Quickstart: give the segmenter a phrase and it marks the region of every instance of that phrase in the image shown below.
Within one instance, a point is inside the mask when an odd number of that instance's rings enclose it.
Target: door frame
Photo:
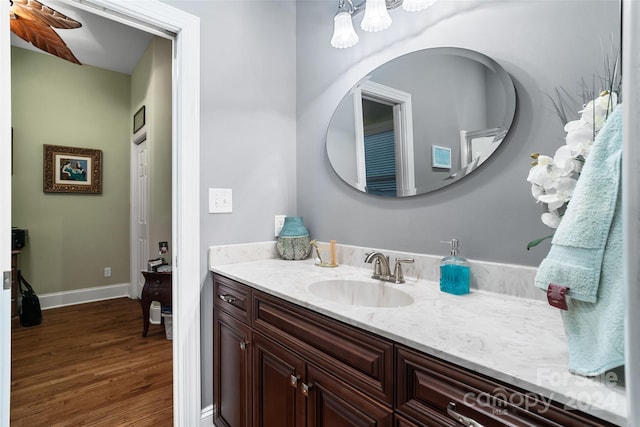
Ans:
[[[200,424],[201,414],[200,309],[200,203],[199,192],[200,101],[200,18],[156,0],[134,1],[128,0],[60,0],[70,5],[145,31],[173,40],[172,135],[172,199],[173,295],[173,372],[174,426],[196,426]],[[3,0],[0,4],[0,68],[2,87],[0,101],[0,130],[3,140],[10,138],[11,118],[11,75],[9,23],[8,12],[9,2]],[[0,417],[0,425],[9,425],[11,366],[9,315],[0,319]],[[0,144],[0,206],[11,206],[10,144]],[[1,209],[0,214],[0,266],[3,272],[8,270],[10,260],[8,231],[11,223],[11,213]],[[10,291],[2,290],[2,313],[9,313]]]
[[[5,426],[9,425],[11,370],[11,336],[10,301],[11,290],[6,288],[6,272],[11,272],[10,257],[10,247],[11,209],[5,207],[11,207],[11,143],[4,143],[11,140],[11,79],[7,76],[11,75],[10,49],[9,2],[0,1],[0,53],[0,206],[4,207],[0,211],[0,271],[3,275],[3,285],[0,290],[0,425]],[[9,287],[11,286],[9,277]]]
[[[640,425],[640,406],[631,402],[640,402],[640,365],[631,362],[640,359],[640,268],[637,263],[640,252],[640,171],[637,166],[640,161],[640,148],[637,143],[640,138],[640,123],[637,119],[640,114],[640,103],[638,96],[640,92],[640,29],[636,24],[640,18],[640,3],[634,0],[623,0],[621,4],[622,28],[622,73],[624,80],[622,91],[623,99],[623,160],[622,168],[623,172],[622,193],[623,224],[624,282],[626,286],[625,365],[627,407],[628,417],[627,422],[629,426]]]

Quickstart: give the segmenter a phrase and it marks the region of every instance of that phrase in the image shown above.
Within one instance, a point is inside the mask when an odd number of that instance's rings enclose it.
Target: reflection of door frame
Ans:
[[[479,138],[493,137],[493,144],[489,150],[483,153],[474,163],[476,167],[483,163],[497,148],[500,144],[506,133],[502,132],[500,128],[490,128],[492,129],[487,129],[471,131],[461,130],[460,133],[460,146],[461,168],[464,168],[474,160],[473,155],[473,140]]]
[[[352,93],[353,98],[356,148],[356,188],[362,191],[366,191],[366,176],[364,130],[362,103],[363,98],[380,102],[393,106],[396,159],[396,171],[397,193],[399,197],[416,195],[414,165],[413,134],[413,127],[411,94],[403,91],[368,80],[365,80],[356,85]]]
[[[201,420],[200,311],[200,261],[201,255],[199,226],[200,200],[199,150],[200,142],[200,18],[159,1],[134,2],[118,0],[60,0],[67,4],[139,29],[173,40],[172,129],[172,203],[173,291],[174,299],[173,330],[173,373],[174,425],[198,426]],[[0,254],[3,270],[7,270],[9,262],[9,243],[11,183],[9,178],[10,170],[10,149],[3,136],[9,136],[11,124],[11,96],[3,96],[0,100],[0,131],[3,135],[0,162],[1,173],[0,196],[6,207],[0,215]],[[10,321],[7,315],[0,318],[0,425],[9,425],[10,417]],[[11,71],[8,2],[0,2],[0,65],[2,94],[11,94]],[[3,289],[0,313],[10,313],[10,291]]]

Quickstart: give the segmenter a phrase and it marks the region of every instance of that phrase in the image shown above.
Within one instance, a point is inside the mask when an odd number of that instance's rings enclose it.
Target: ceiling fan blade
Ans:
[[[12,5],[10,10],[18,17],[35,21],[48,25],[54,28],[67,29],[72,29],[82,27],[81,23],[47,6],[42,4],[36,0],[11,0]]]
[[[62,39],[50,26],[18,17],[9,19],[10,20],[11,31],[19,37],[32,44],[36,47],[44,51],[79,65],[82,65],[73,54]]]

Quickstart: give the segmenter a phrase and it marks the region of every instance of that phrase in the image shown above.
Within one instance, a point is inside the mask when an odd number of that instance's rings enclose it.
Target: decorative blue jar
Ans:
[[[290,217],[285,217],[282,229],[276,241],[276,248],[281,257],[286,260],[299,260],[306,259],[309,255],[311,248],[310,244],[311,240],[307,229],[305,228],[302,217]]]

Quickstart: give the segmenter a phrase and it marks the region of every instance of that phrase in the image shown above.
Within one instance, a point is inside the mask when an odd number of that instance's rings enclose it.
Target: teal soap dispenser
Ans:
[[[453,239],[450,241],[443,241],[440,243],[451,243],[450,255],[442,259],[440,265],[440,290],[455,295],[463,295],[470,292],[470,269],[468,261],[464,258],[458,255],[458,239]]]

